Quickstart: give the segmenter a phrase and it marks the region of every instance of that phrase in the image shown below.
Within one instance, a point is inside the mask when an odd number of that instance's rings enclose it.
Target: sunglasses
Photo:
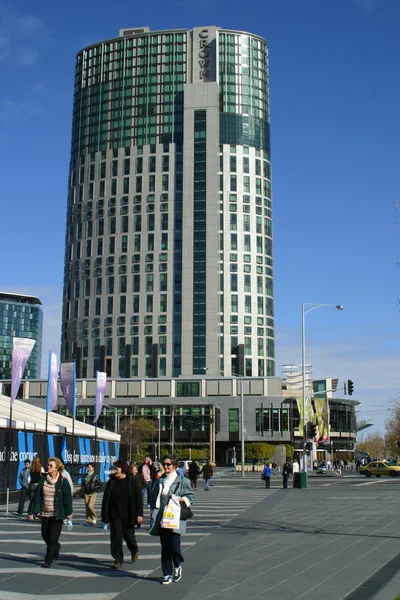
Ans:
[[[171,463],[163,463],[163,466],[166,467],[170,466],[173,464]]]

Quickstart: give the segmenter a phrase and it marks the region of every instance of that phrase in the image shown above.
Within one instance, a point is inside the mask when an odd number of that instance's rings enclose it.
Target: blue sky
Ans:
[[[400,3],[396,0],[255,0],[250,4],[236,0],[217,0],[135,3],[109,0],[17,2],[0,0],[0,167],[2,186],[1,212],[3,257],[0,272],[0,289],[39,294],[45,306],[44,357],[49,349],[59,352],[66,193],[70,143],[74,54],[87,44],[116,36],[120,28],[148,25],[152,30],[207,25],[251,31],[265,37],[269,44],[274,215],[276,358],[278,376],[283,364],[301,362],[301,302],[343,304],[346,310],[340,312],[328,307],[315,310],[306,318],[307,362],[312,363],[314,377],[338,376],[340,380],[353,379],[355,387],[353,398],[362,401],[360,417],[370,417],[382,433],[392,403],[400,396],[399,341],[400,317],[397,296],[400,291],[400,227],[393,201],[399,200],[400,82],[399,78],[400,36]]]

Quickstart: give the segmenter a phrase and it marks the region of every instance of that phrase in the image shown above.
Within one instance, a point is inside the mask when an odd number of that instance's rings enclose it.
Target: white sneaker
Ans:
[[[92,525],[96,525],[97,521],[98,520],[94,519],[93,518]]]
[[[172,584],[173,580],[171,575],[166,575],[168,576],[164,576],[160,583],[164,585]]]
[[[181,581],[180,580],[182,577],[182,568],[180,565],[179,567],[174,569],[174,573],[173,580],[175,582]]]

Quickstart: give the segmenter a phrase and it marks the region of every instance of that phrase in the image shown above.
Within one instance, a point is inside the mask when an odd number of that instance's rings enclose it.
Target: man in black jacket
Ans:
[[[114,463],[114,472],[107,483],[103,497],[102,508],[102,522],[110,524],[111,552],[114,562],[111,568],[118,569],[121,567],[123,560],[123,552],[122,541],[124,538],[132,557],[132,562],[136,562],[138,558],[138,546],[136,541],[134,529],[136,525],[140,524],[143,519],[143,507],[140,487],[137,479],[132,477],[128,472],[128,465],[126,461],[119,460]]]
[[[26,459],[24,465],[25,463],[25,468],[21,470],[19,477],[19,482],[21,485],[21,491],[18,508],[18,514],[21,515],[23,514],[26,497],[31,501],[30,486],[31,477],[30,474],[30,459]]]

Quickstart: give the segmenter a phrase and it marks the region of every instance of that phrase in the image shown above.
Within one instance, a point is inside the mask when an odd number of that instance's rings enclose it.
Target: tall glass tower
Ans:
[[[62,338],[62,360],[77,359],[78,377],[93,377],[98,369],[113,377],[176,377],[208,373],[213,374],[260,376],[274,375],[274,342],[271,179],[268,83],[268,58],[266,41],[256,35],[209,26],[185,30],[151,31],[147,28],[121,30],[119,37],[86,47],[76,57],[72,139],[66,232]]]
[[[0,379],[11,379],[11,363],[13,344],[13,337],[28,338],[36,340],[24,372],[24,377],[31,379],[36,379],[40,377],[42,346],[43,320],[42,304],[39,298],[32,296],[14,293],[4,292],[0,292]]]

